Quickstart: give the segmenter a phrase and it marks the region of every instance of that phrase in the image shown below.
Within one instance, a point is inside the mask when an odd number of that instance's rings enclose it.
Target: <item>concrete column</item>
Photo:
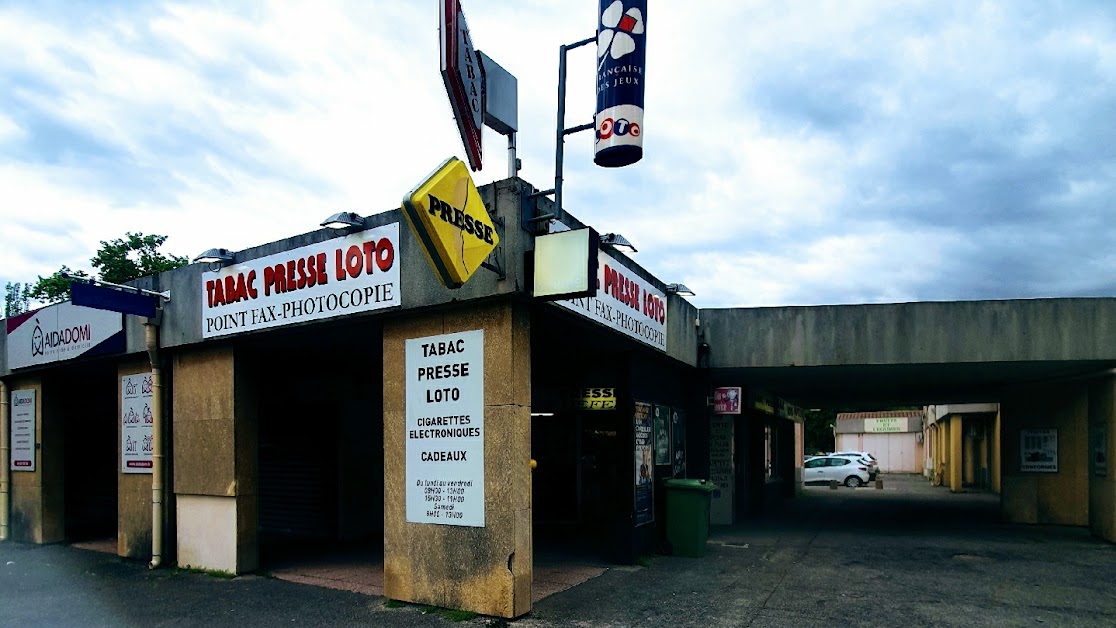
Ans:
[[[384,584],[386,598],[473,611],[508,618],[522,615],[531,609],[532,554],[530,455],[531,356],[529,318],[524,308],[503,303],[390,320],[384,324],[383,352],[385,485]],[[484,447],[485,527],[468,527],[406,522],[406,436],[405,343],[407,339],[475,330],[484,331]]]
[[[963,429],[963,457],[962,461],[963,475],[963,482],[969,483],[970,485],[975,483],[976,475],[978,466],[978,462],[976,453],[977,449],[977,441],[972,435],[965,433]],[[972,424],[970,419],[970,427]],[[963,427],[965,422],[962,422]]]
[[[949,468],[950,458],[950,424],[948,418],[940,418],[938,422],[940,429],[939,450],[940,454],[939,463],[939,468],[941,483],[942,486],[950,486]]]
[[[804,423],[797,421],[794,424],[793,429],[795,444],[794,472],[795,476],[795,493],[802,493],[805,489],[804,476]]]
[[[35,391],[36,442],[37,447],[34,471],[10,471],[10,502],[9,538],[14,541],[42,544],[64,541],[64,440],[62,430],[62,417],[54,411],[44,395],[44,388],[40,379],[35,377],[8,380],[8,392],[31,389]],[[10,460],[4,460],[1,464],[10,465]],[[15,410],[13,406],[10,411],[14,418]]]
[[[119,446],[117,450],[118,496],[118,517],[117,554],[122,557],[147,560],[151,558],[152,510],[151,503],[152,491],[151,487],[152,475],[148,473],[124,473],[120,471],[122,453]],[[143,373],[150,374],[151,370],[150,363],[145,359],[119,364],[117,392],[118,417],[123,410],[123,391],[120,383],[124,377]],[[117,424],[117,443],[121,442],[123,426],[118,419]]]
[[[932,482],[937,468],[937,459],[939,454],[938,437],[939,430],[936,424],[928,426],[926,440],[928,451],[928,458],[927,473]]]
[[[253,380],[250,373],[238,371],[233,348],[226,345],[204,347],[177,354],[174,359],[173,418],[174,491],[176,495],[177,553],[179,566],[216,570],[231,573],[243,573],[258,568],[258,551],[256,533],[258,514],[256,486],[257,448],[257,429]]]
[[[949,485],[952,492],[962,492],[962,444],[963,438],[962,419],[962,415],[953,415],[950,420],[949,436],[950,440],[949,447]]]
[[[993,421],[991,441],[992,448],[991,471],[991,478],[992,490],[997,493],[1001,493],[1002,461],[1001,415],[1000,410],[998,410]]]
[[[990,422],[985,418],[980,419],[982,428],[980,440],[976,442],[977,460],[976,469],[981,478],[985,477],[983,474],[989,470],[991,454],[990,439],[991,430],[989,428]],[[982,483],[981,489],[989,488]],[[990,477],[990,472],[987,477]]]
[[[1001,406],[1003,425],[1003,470],[1001,500],[1002,517],[1005,522],[1087,526],[1089,519],[1089,442],[1089,380],[1075,380],[1050,383],[1039,382],[1003,392]],[[1057,429],[1057,472],[1024,471],[1022,457],[1022,432],[1026,429]]]
[[[1090,427],[1089,460],[1089,527],[1092,534],[1116,543],[1116,470],[1110,462],[1116,439],[1116,377],[1106,377],[1089,384],[1089,423]],[[1103,465],[1098,458],[1104,459]]]

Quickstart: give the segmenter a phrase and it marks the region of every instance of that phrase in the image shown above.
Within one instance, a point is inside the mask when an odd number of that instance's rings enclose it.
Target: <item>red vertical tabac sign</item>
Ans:
[[[464,146],[470,167],[476,172],[482,168],[482,130],[485,107],[485,85],[483,65],[473,46],[467,24],[459,0],[439,0],[441,44],[441,72]]]

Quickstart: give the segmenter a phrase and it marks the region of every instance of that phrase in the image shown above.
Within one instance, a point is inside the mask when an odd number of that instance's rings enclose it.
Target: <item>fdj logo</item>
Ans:
[[[621,118],[615,121],[611,118],[605,118],[596,131],[596,141],[606,140],[614,136],[621,137],[628,135],[639,138],[640,132],[639,124],[630,122],[625,118]]]

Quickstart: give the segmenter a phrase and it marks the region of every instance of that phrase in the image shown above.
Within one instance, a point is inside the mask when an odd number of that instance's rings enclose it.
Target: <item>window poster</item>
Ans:
[[[673,478],[686,478],[686,456],[685,437],[686,433],[685,420],[685,414],[680,409],[671,409],[671,428],[673,447]]]
[[[407,340],[405,352],[406,386],[406,517],[407,522],[476,527],[485,527],[484,448],[483,329]]]
[[[651,404],[636,401],[634,405],[633,422],[634,420],[635,486],[634,508],[635,512],[635,525],[639,526],[653,521],[653,492],[654,470],[653,450],[654,431]]]
[[[717,415],[732,414],[741,414],[741,400],[743,396],[742,387],[719,387],[714,389],[713,400],[713,413]]]
[[[733,523],[734,463],[734,416],[714,416],[710,422],[709,449],[710,481],[717,485],[711,497],[710,514],[710,523],[716,525],[727,525]]]
[[[149,372],[121,377],[121,473],[152,473],[153,463],[153,428],[154,424],[153,405],[153,375]]]
[[[671,425],[669,419],[669,408],[665,406],[656,405],[653,407],[654,419],[655,464],[660,465],[671,465]]]
[[[1058,471],[1058,442],[1056,429],[1022,429],[1021,434],[1021,456],[1020,471],[1027,472],[1048,472],[1053,473]]]

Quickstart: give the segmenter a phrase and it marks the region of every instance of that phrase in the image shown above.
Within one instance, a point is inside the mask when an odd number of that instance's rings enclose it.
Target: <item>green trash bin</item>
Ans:
[[[708,536],[711,494],[717,486],[706,480],[692,479],[669,479],[664,482],[666,490],[666,531],[667,539],[673,549],[673,554],[679,556],[704,557]]]

